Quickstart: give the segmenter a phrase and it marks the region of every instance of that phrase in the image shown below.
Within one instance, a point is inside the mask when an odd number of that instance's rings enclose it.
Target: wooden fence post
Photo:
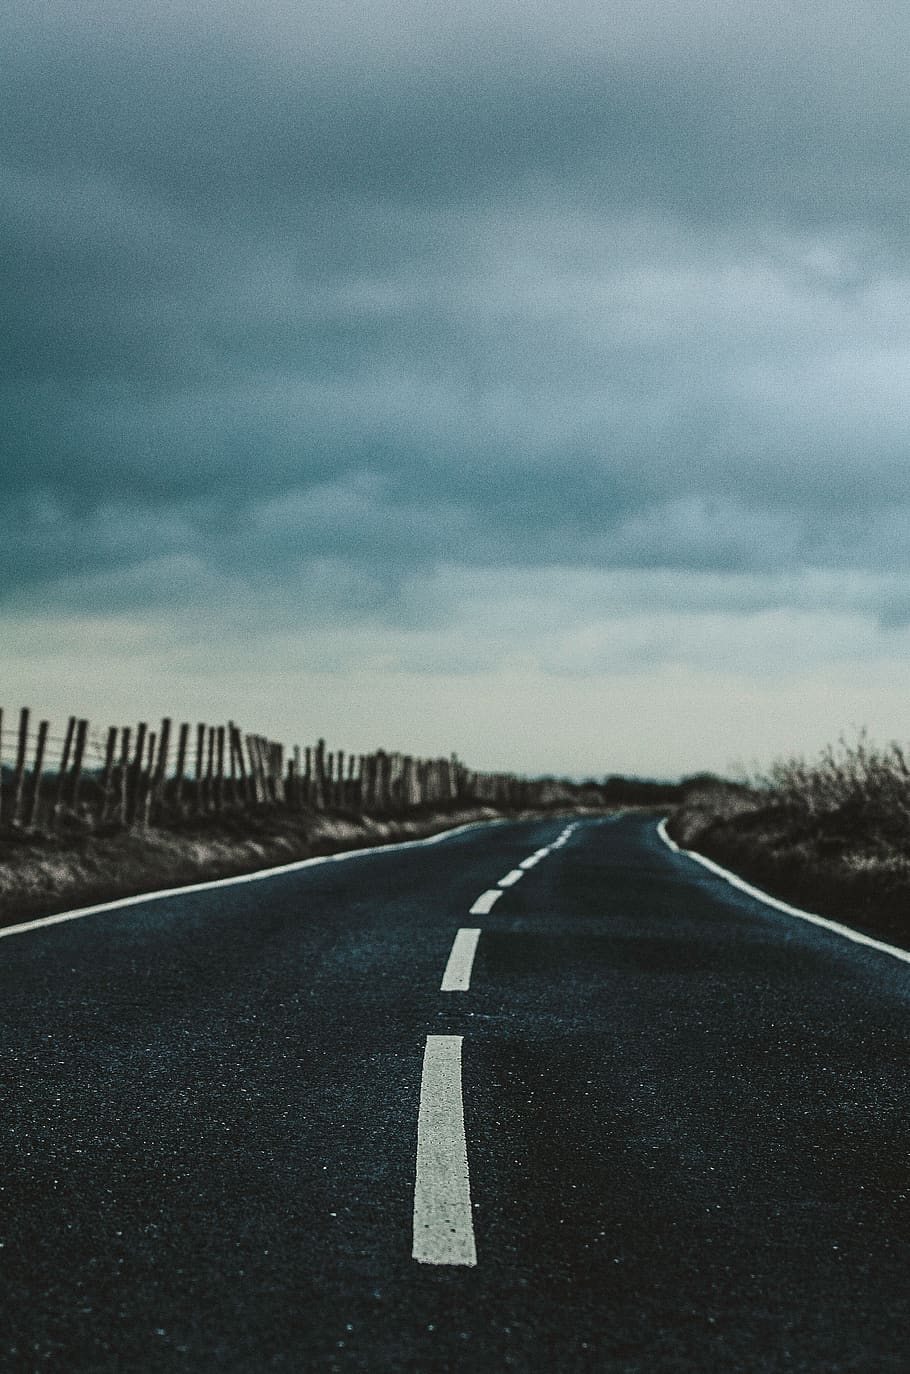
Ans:
[[[253,735],[255,766],[259,783],[260,794],[263,804],[268,804],[271,799],[267,766],[265,754],[263,737],[259,735]]]
[[[174,782],[173,787],[173,797],[175,808],[180,816],[183,812],[183,794],[189,734],[189,723],[181,723],[178,740],[178,748]]]
[[[264,803],[269,803],[272,799],[269,774],[266,742],[263,736],[254,736],[256,763]]]
[[[69,716],[68,723],[58,773],[55,789],[52,816],[55,825],[63,804],[66,779],[76,724],[75,716]]]
[[[121,734],[121,747],[118,780],[119,792],[118,807],[120,824],[126,828],[128,821],[128,799],[131,741],[131,727],[123,727]]]
[[[377,767],[377,808],[381,813],[385,813],[389,810],[391,803],[391,758],[385,751],[379,750],[376,757]]]
[[[252,799],[254,805],[259,805],[263,799],[261,793],[256,760],[254,737],[247,734],[244,738],[249,766],[249,776],[252,789]]]
[[[225,776],[225,727],[220,724],[217,728],[217,774],[215,800],[215,808],[217,812],[222,812],[224,804]]]
[[[252,739],[253,745],[253,755],[254,765],[258,782],[258,794],[262,804],[268,804],[271,800],[267,767],[264,749],[263,736],[254,735]]]
[[[242,785],[240,773],[240,763],[237,755],[236,742],[236,724],[232,721],[228,721],[226,743],[229,761],[232,805],[237,806],[245,799],[245,790]]]
[[[207,747],[205,781],[205,809],[207,813],[213,807],[215,748],[216,731],[214,726],[209,726],[207,734]]]
[[[160,819],[163,808],[172,721],[166,717],[161,720],[161,728],[158,740],[157,756],[152,783],[152,793],[151,802],[154,809],[153,815]]]
[[[377,812],[381,809],[381,762],[379,751],[368,756],[368,806],[370,811]]]
[[[117,738],[117,727],[109,727],[107,736],[104,767],[101,782],[101,794],[98,813],[98,823],[104,825],[110,806],[110,799]]]
[[[205,732],[206,728],[204,723],[197,723],[196,736],[195,783],[194,791],[195,795],[195,808],[196,814],[202,814],[203,808]]]
[[[43,765],[49,726],[49,722],[45,720],[40,722],[35,756],[33,766],[32,792],[27,821],[28,829],[34,829],[38,820]]]
[[[269,754],[269,743],[265,736],[257,736],[258,759],[262,777],[263,786],[266,802],[270,804],[274,799],[274,793],[272,783],[272,772]]]
[[[76,814],[79,799],[84,758],[88,727],[88,720],[80,719],[77,724],[76,737],[70,787],[70,808]]]
[[[259,752],[258,737],[250,734],[247,738],[247,744],[251,775],[254,781],[257,806],[264,804],[267,798],[262,775],[261,762]]]
[[[127,823],[131,828],[136,822],[141,800],[142,782],[147,732],[147,725],[144,721],[137,724],[135,751],[130,771],[127,816]]]
[[[275,798],[277,802],[284,803],[288,800],[284,780],[284,760],[285,752],[283,744],[276,742],[272,745],[272,750]]]
[[[293,751],[294,776],[293,803],[296,808],[300,809],[303,803],[301,781],[301,768],[302,762],[301,747],[294,744]]]
[[[235,752],[237,767],[240,779],[241,797],[245,804],[249,804],[256,798],[251,779],[248,778],[239,728],[235,725],[233,729],[233,747]]]
[[[314,767],[315,778],[314,805],[316,810],[323,810],[325,805],[325,743],[324,739],[319,739],[316,745]]]
[[[12,814],[11,820],[14,827],[21,823],[26,758],[30,712],[28,708],[21,708],[20,715],[17,749],[13,778]]]
[[[150,822],[151,807],[154,788],[154,773],[155,767],[157,735],[156,731],[150,731],[148,735],[147,764],[143,767],[141,775],[141,795],[139,809],[140,822],[143,829],[147,828]]]
[[[274,751],[271,743],[266,736],[259,736],[260,757],[266,796],[269,802],[277,801],[277,793],[274,780]]]
[[[236,805],[238,798],[238,791],[239,787],[237,766],[233,744],[234,732],[234,721],[228,721],[226,729],[227,769],[226,791],[231,805]]]

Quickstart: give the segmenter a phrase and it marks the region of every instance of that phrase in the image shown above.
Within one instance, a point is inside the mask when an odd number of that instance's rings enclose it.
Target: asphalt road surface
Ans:
[[[503,1371],[869,1372],[910,1371],[907,1037],[910,965],[765,906],[665,846],[651,817],[484,825],[442,839],[111,910],[0,939],[0,1000],[4,1031],[0,1182],[0,1263],[4,1284],[0,1369],[62,1371]]]

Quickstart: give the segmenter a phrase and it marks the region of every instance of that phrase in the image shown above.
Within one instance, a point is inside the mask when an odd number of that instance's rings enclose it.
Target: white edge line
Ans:
[[[258,881],[316,866],[374,854],[397,851],[438,843],[465,831],[487,825],[499,825],[509,822],[498,818],[494,820],[465,823],[430,836],[417,839],[367,847],[295,861],[287,864],[220,879],[207,880],[199,883],[137,894],[104,903],[38,918],[22,923],[0,928],[0,939],[97,914],[173,897]]]
[[[441,984],[440,992],[469,991],[473,964],[481,932],[480,928],[459,928],[454,939]]]
[[[831,931],[856,943],[882,952],[910,964],[910,951],[904,950],[864,934],[840,923],[793,906],[764,892],[700,853],[681,847],[668,834],[665,817],[658,823],[657,830],[660,837],[671,850],[696,862],[748,895],[780,911]]]

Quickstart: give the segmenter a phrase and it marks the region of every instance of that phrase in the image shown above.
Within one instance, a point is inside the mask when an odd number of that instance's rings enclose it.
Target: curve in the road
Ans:
[[[879,951],[910,964],[910,951],[879,940],[833,920],[791,905],[750,884],[738,875],[696,851],[683,848],[675,842],[669,834],[666,819],[659,821],[657,829],[661,839],[673,852],[681,854],[699,864],[749,896],[777,910],[825,929],[854,942]]]

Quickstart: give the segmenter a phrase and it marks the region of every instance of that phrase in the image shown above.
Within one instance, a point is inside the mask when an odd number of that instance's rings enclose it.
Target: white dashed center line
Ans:
[[[417,1155],[414,1201],[412,1258],[423,1264],[475,1266],[477,1262],[470,1197],[470,1186],[463,1113],[461,1050],[463,1037],[431,1035],[427,1037],[423,1066],[418,1126]]]
[[[440,990],[445,992],[450,991],[469,991],[473,963],[481,931],[477,928],[462,928],[457,931],[444,973]]]
[[[428,1035],[426,1043],[421,1084],[414,1200],[412,1258],[422,1264],[473,1266],[477,1265],[464,1121],[462,1079],[462,1036],[453,1035]],[[468,991],[481,930],[473,927],[457,930],[441,984],[441,992]],[[537,850],[499,880],[498,887],[484,891],[470,907],[470,914],[487,915],[502,894],[555,849],[564,846],[575,826],[567,826],[553,843]]]
[[[503,895],[501,889],[489,889],[479,896],[470,909],[469,914],[488,914],[497,900]]]

